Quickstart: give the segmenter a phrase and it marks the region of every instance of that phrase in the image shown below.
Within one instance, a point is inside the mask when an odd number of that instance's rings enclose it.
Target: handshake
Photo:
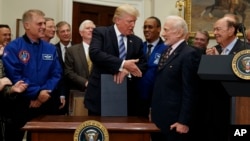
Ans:
[[[125,60],[123,66],[122,70],[116,74],[114,76],[114,82],[118,83],[116,84],[121,84],[126,76],[131,77],[131,75],[135,76],[136,77],[142,77],[142,73],[141,71],[136,64],[138,61],[139,63],[139,59],[133,59],[129,60]]]

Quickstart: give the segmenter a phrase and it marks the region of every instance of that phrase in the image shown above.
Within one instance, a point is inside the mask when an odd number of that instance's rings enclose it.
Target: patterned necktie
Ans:
[[[169,47],[162,55],[159,62],[158,66],[158,70],[161,70],[159,69],[163,68],[164,64],[165,66],[166,61],[168,58],[172,49],[172,47]]]
[[[86,57],[88,66],[89,74],[91,72],[92,68],[92,62],[89,56],[89,53],[86,53]],[[89,51],[89,48],[88,49]]]
[[[221,55],[228,55],[228,53],[229,49],[226,48],[222,50],[224,51],[221,52]]]
[[[146,55],[147,59],[148,59],[151,53],[151,50],[153,46],[152,44],[148,44],[147,49],[147,54]]]
[[[124,41],[123,37],[124,39],[124,35],[120,35],[119,46],[119,58],[124,59],[126,58],[126,51]]]

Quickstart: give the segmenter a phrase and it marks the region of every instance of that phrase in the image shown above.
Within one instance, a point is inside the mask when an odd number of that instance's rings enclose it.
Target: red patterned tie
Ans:
[[[162,67],[163,69],[164,64],[165,66],[166,61],[168,58],[172,49],[172,47],[169,47],[162,55],[158,65],[158,69],[159,71]]]

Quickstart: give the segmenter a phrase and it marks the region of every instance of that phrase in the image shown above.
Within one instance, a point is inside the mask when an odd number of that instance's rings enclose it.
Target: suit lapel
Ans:
[[[183,48],[183,46],[180,46],[178,47],[172,52],[167,60],[165,65],[166,65],[173,61],[175,57],[176,58],[178,56]],[[165,66],[164,65],[164,67],[165,67]]]
[[[130,58],[131,54],[132,56],[133,48],[133,42],[131,36],[127,36],[127,54],[126,58]]]
[[[233,55],[242,50],[244,50],[244,46],[243,42],[241,42],[238,38],[237,41],[232,49],[229,54],[232,55]]]
[[[88,62],[87,64],[86,54],[85,51],[83,47],[83,44],[82,44],[78,46],[78,54],[81,61],[81,63],[84,67],[87,71],[88,69],[88,64],[87,66]]]
[[[176,58],[180,53],[186,45],[185,44],[187,43],[183,42],[170,54],[170,55],[166,61],[166,62],[162,68],[163,69],[164,68]]]
[[[109,37],[112,43],[112,47],[115,47],[113,49],[115,52],[115,56],[119,57],[119,50],[118,41],[115,30],[114,31],[114,26],[110,26],[109,29],[110,35],[109,33],[110,37]]]
[[[56,45],[57,49],[58,56],[60,64],[63,65],[64,65],[62,54],[60,43],[59,41]]]

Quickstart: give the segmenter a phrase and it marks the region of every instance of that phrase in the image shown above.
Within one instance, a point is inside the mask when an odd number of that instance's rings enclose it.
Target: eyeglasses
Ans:
[[[217,27],[212,30],[215,32],[219,32],[229,30],[227,29],[222,29],[221,27]]]

